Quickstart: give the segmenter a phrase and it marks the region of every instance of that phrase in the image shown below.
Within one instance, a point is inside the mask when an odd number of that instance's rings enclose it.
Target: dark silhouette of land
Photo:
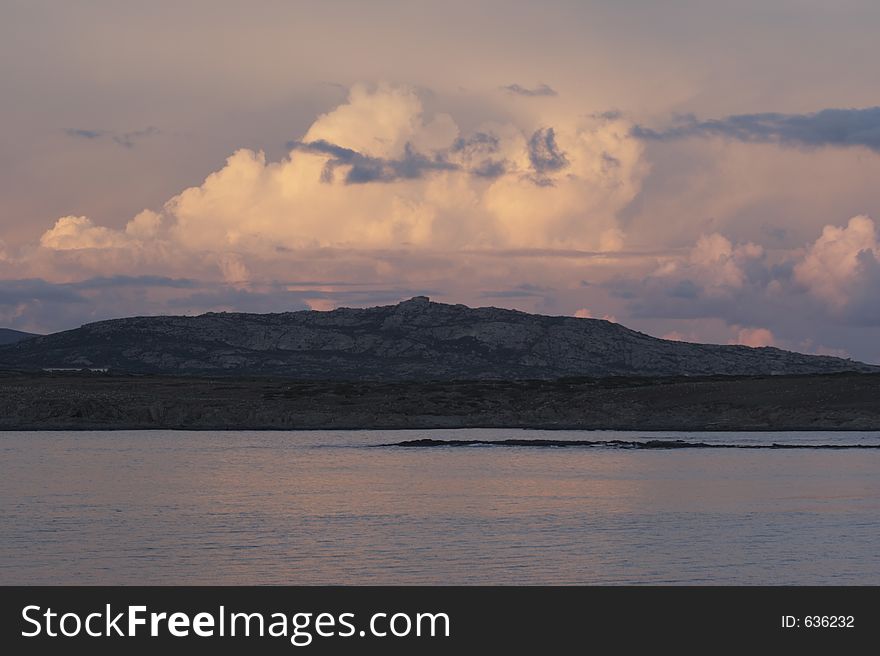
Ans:
[[[300,380],[387,381],[557,379],[563,377],[753,375],[826,374],[844,371],[880,372],[880,367],[841,358],[801,354],[770,347],[754,348],[737,345],[695,344],[656,338],[608,321],[560,316],[545,316],[492,307],[477,308],[431,302],[427,297],[417,297],[394,305],[361,309],[343,308],[328,312],[305,311],[270,314],[212,313],[196,316],[135,317],[97,322],[85,326],[0,347],[0,368],[26,370],[84,368],[126,373],[216,376],[275,376]]]
[[[0,429],[112,429],[121,428],[252,429],[527,427],[595,429],[694,430],[880,429],[880,367],[845,359],[802,354],[771,348],[685,343],[654,338],[608,321],[536,315],[504,309],[441,304],[419,296],[393,306],[267,314],[211,313],[195,317],[176,316],[138,317],[103,321],[47,336],[30,336],[0,347]]]
[[[767,450],[782,449],[793,450],[816,449],[848,450],[857,449],[880,449],[880,444],[796,444],[766,443],[748,444],[726,443],[710,443],[679,439],[667,440],[662,439],[642,440],[569,440],[523,439],[483,440],[476,439],[448,440],[424,438],[377,445],[378,447],[431,448],[449,447],[454,448],[479,446],[527,448],[583,448],[594,447],[631,450],[717,449],[728,449]]]
[[[34,334],[7,328],[0,328],[0,345],[12,344],[34,337],[39,336]]]
[[[662,430],[880,430],[880,375],[852,373],[783,376],[643,377],[574,378],[554,380],[387,382],[298,381],[273,378],[139,376],[94,373],[0,372],[0,429],[328,429],[485,427]]]

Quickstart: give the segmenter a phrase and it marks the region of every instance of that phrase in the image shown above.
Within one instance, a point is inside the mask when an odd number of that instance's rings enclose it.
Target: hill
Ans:
[[[34,338],[0,348],[0,368],[32,370],[47,368],[107,368],[114,372],[190,375],[280,376],[300,380],[385,380],[544,379],[577,376],[777,375],[880,371],[877,367],[835,357],[806,355],[773,348],[696,344],[658,339],[603,320],[537,315],[505,309],[435,303],[422,296],[394,305],[360,309],[342,308],[328,312],[306,311],[271,314],[211,313],[198,316],[135,317],[91,323],[77,329]]]
[[[11,344],[37,336],[35,334],[14,330],[15,329],[0,328],[0,345],[4,345]]]

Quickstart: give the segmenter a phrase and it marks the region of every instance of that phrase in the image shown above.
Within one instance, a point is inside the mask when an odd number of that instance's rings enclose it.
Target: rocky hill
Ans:
[[[469,379],[550,379],[575,376],[769,375],[880,371],[879,367],[833,357],[798,354],[777,349],[683,343],[655,338],[604,320],[544,316],[497,308],[474,308],[436,303],[423,296],[394,305],[361,309],[343,308],[328,312],[305,311],[273,314],[213,313],[193,317],[179,316],[138,317],[97,322],[75,329],[0,347],[0,368],[30,370],[49,368],[105,368],[117,372],[175,374],[280,376],[304,380],[436,380]]]
[[[34,334],[6,328],[0,328],[0,345],[12,344],[35,336]]]

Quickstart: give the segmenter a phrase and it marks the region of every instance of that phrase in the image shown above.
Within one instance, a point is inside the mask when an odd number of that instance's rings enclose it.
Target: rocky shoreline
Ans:
[[[299,381],[271,378],[141,376],[92,373],[25,373],[0,371],[0,430],[106,430],[131,429],[249,430],[348,429],[416,429],[476,427],[570,429],[675,430],[880,430],[880,375],[852,373],[753,377],[633,377],[490,381],[385,382]]]

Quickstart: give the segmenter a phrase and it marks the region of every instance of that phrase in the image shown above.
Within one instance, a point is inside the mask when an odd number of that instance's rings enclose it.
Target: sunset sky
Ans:
[[[643,1],[289,1],[61,2],[0,0],[0,326],[40,332],[68,329],[93,320],[138,314],[189,314],[223,310],[264,312],[389,304],[421,293],[443,302],[610,319],[649,334],[683,340],[764,345],[880,362],[880,45],[880,2],[839,0]]]

